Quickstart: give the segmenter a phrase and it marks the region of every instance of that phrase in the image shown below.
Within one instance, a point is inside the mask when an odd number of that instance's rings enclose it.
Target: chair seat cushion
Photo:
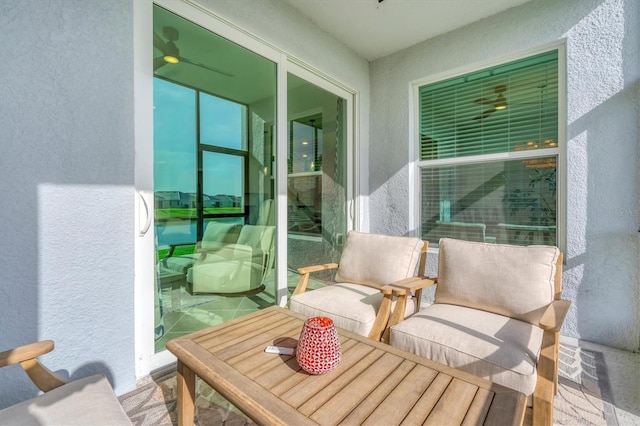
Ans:
[[[228,261],[224,262],[207,263],[196,265],[190,270],[192,293],[238,293],[247,292],[259,288],[262,284],[262,277],[263,269],[261,263],[254,263],[247,261]]]
[[[390,344],[394,346],[451,367],[456,368],[530,395],[534,392],[537,379],[536,366],[544,332],[537,326],[511,318],[480,310],[459,306],[438,303],[423,309],[410,318],[392,327],[390,333]]]
[[[379,289],[357,284],[347,283],[339,283],[296,295],[290,299],[290,309],[308,317],[317,316],[326,316],[332,319],[337,327],[344,329],[363,336],[367,336],[371,330],[375,321],[377,312],[382,302],[383,296]],[[413,314],[415,310],[414,300],[408,297],[406,309],[407,315]]]
[[[162,263],[164,267],[170,270],[184,274],[197,260],[201,255],[197,253],[192,254],[176,256],[172,256],[164,259],[163,258]]]
[[[31,399],[17,404],[0,411],[0,425],[128,425],[132,424],[116,397],[107,379],[101,375],[95,375],[80,380],[76,380]]]

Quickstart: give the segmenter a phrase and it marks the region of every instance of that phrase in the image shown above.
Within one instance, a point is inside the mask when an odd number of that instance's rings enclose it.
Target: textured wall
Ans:
[[[0,279],[0,350],[42,339],[53,339],[57,345],[54,352],[44,357],[47,366],[65,376],[76,378],[99,372],[107,375],[119,391],[134,386],[133,319],[134,178],[132,45],[132,5],[130,0],[89,1],[79,0],[0,0],[0,56],[5,58],[0,65],[0,240]],[[0,408],[37,393],[18,367],[0,369]]]
[[[565,39],[567,48],[567,140],[567,246],[565,250],[564,297],[574,301],[562,332],[567,335],[630,350],[638,350],[640,343],[639,247],[638,218],[640,184],[638,158],[640,85],[639,34],[640,2],[633,0],[586,0],[578,2],[567,0],[534,0],[528,3],[373,62],[371,69],[370,191],[371,231],[395,234],[409,233],[408,176],[409,113],[409,83],[417,79],[500,58]],[[436,273],[436,253],[430,258],[431,272]]]
[[[0,0],[0,56],[11,59],[0,62],[0,238],[2,281],[0,285],[0,350],[42,339],[55,339],[57,350],[43,358],[48,367],[74,379],[98,372],[107,375],[119,394],[135,386],[134,331],[134,279],[135,205],[134,170],[133,4],[131,0],[88,1],[84,0]],[[202,0],[201,4],[318,67],[359,91],[361,104],[360,123],[366,141],[368,133],[369,85],[369,64],[328,35],[303,20],[298,12],[276,0],[219,2]],[[18,367],[0,369],[0,409],[37,393]],[[358,154],[366,161],[366,148]]]

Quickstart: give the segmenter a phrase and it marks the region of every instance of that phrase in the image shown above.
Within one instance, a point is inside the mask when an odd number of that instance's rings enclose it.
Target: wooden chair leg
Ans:
[[[553,406],[555,391],[557,371],[556,345],[555,332],[547,332],[544,333],[542,346],[537,368],[537,381],[533,396],[533,415],[532,424],[538,426],[553,425]]]
[[[559,376],[558,372],[559,364],[559,353],[560,349],[559,338],[560,336],[558,331],[556,334],[555,332],[555,355],[554,362],[555,366],[554,373],[554,395],[557,395],[559,386]]]
[[[388,327],[388,324],[391,313],[392,297],[392,291],[389,289],[382,289],[383,299],[377,314],[376,319],[368,336],[368,338],[376,341],[381,341],[385,342],[385,333]]]

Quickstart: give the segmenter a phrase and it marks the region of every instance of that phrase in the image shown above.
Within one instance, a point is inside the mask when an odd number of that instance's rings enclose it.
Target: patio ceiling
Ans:
[[[298,10],[311,21],[366,59],[371,61],[401,50],[425,40],[453,30],[516,6],[526,3],[531,0],[351,0],[282,0]]]

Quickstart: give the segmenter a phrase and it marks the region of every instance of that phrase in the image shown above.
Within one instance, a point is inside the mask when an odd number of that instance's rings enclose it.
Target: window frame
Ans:
[[[562,40],[547,45],[498,58],[487,60],[418,79],[409,83],[410,102],[409,127],[409,193],[413,195],[409,197],[409,223],[413,236],[420,236],[422,232],[421,214],[422,194],[421,181],[422,169],[429,167],[485,163],[489,162],[534,159],[553,155],[557,156],[556,230],[556,244],[562,251],[566,251],[567,209],[566,189],[567,185],[567,166],[566,162],[567,144],[567,101],[566,42]],[[420,160],[420,87],[462,75],[508,63],[553,50],[557,50],[558,58],[558,143],[557,147],[525,151],[517,151],[430,160]],[[430,242],[430,251],[438,253],[437,242]]]
[[[154,75],[152,78],[194,91],[194,115],[195,119],[193,124],[195,131],[195,170],[194,181],[196,185],[196,216],[189,220],[196,222],[196,240],[201,241],[203,234],[206,220],[225,218],[239,218],[245,221],[249,215],[248,200],[243,196],[249,192],[249,179],[247,166],[251,149],[251,140],[247,137],[249,124],[247,118],[250,111],[249,106],[208,91],[166,77]],[[203,169],[205,153],[222,154],[241,158],[243,163],[243,181],[242,196],[243,202],[241,207],[242,211],[238,213],[204,213],[204,195]],[[204,142],[202,138],[201,118],[201,99],[203,94],[215,98],[238,105],[244,110],[243,133],[246,137],[245,143],[246,149],[231,148]]]

